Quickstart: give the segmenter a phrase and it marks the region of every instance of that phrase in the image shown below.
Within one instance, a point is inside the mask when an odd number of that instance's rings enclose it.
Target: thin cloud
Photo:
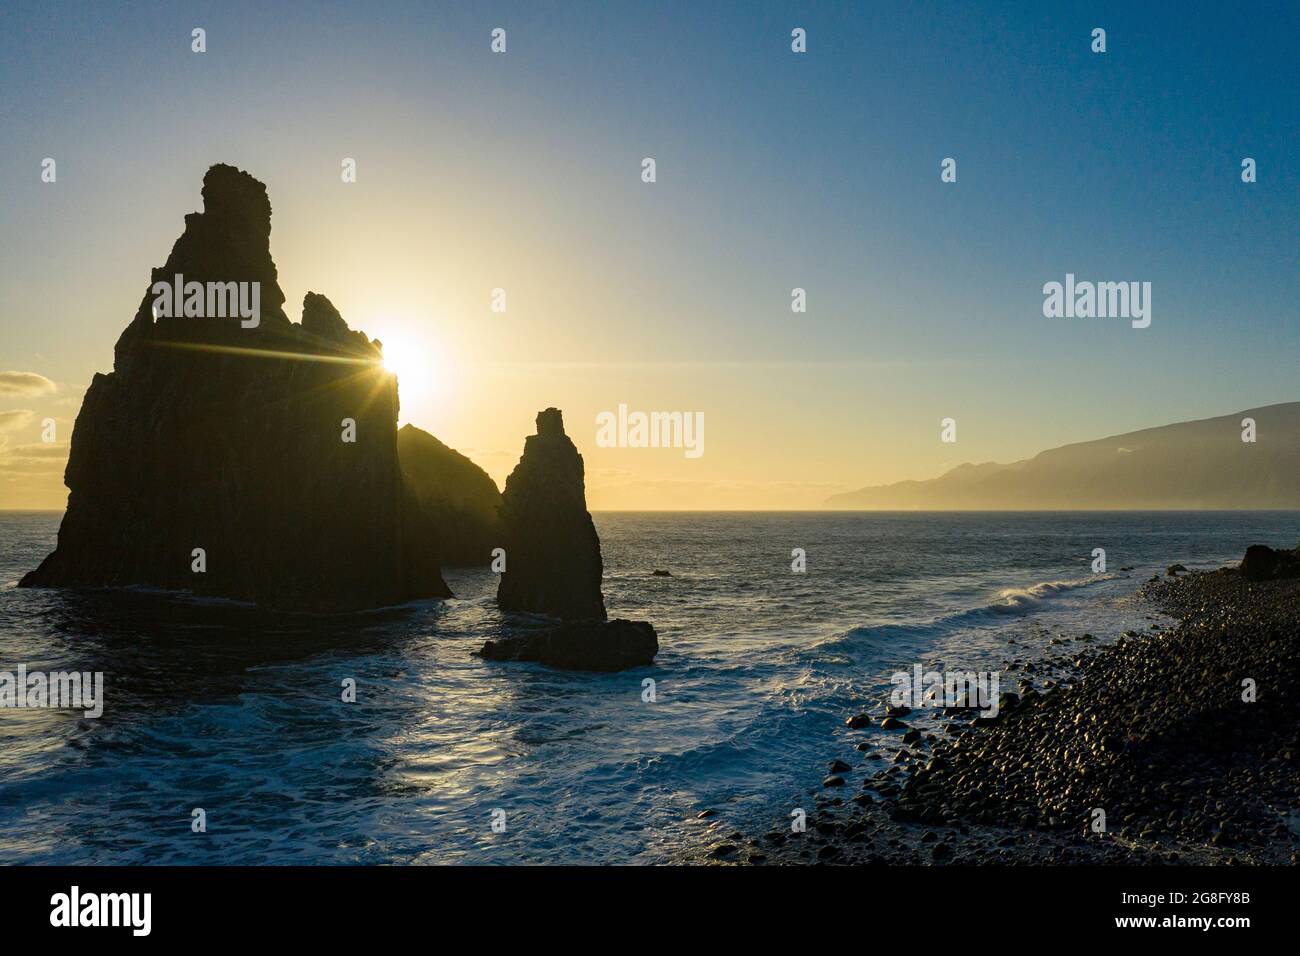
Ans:
[[[41,443],[20,445],[10,448],[0,445],[0,473],[37,475],[61,473],[66,465],[69,452],[69,443]]]
[[[26,424],[31,418],[33,414],[31,410],[23,409],[18,410],[0,411],[0,431],[10,431],[21,427]]]
[[[69,456],[69,443],[39,443],[16,446],[7,453],[12,456],[22,458],[57,459],[63,460]]]
[[[0,473],[5,473],[17,475],[58,475],[63,472],[66,464],[64,460],[48,460],[36,458],[9,458],[0,460]]]
[[[52,393],[58,389],[55,383],[42,375],[33,372],[11,371],[0,372],[0,395],[40,395]]]

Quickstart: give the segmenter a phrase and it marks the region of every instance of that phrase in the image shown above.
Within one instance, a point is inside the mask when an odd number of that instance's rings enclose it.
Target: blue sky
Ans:
[[[961,461],[1018,458],[1064,442],[1297,398],[1297,89],[1295,4],[873,4],[242,4],[17,4],[0,11],[0,202],[0,366],[50,377],[65,401],[111,364],[112,345],[197,200],[202,173],[211,162],[234,162],[269,184],[274,213],[272,243],[292,316],[307,288],[327,293],[355,326],[398,324],[447,354],[457,388],[404,404],[410,418],[504,475],[539,404],[565,403],[572,421],[618,405],[707,410],[714,451],[700,461],[592,450],[596,491],[608,477],[610,506],[673,506],[689,499],[794,506],[855,485],[935,474]],[[1152,327],[1133,331],[1124,320],[1044,319],[1041,287],[1070,271],[1082,279],[1152,282]],[[509,326],[479,312],[480,292],[500,284],[512,290]],[[969,424],[956,448],[934,441],[941,415]],[[358,157],[358,190],[338,188],[340,156]],[[659,181],[649,188],[636,177],[642,156],[656,157]],[[58,187],[39,183],[42,157],[58,158]],[[807,288],[809,313],[790,314],[790,288]],[[489,53],[489,30],[507,28],[508,54]],[[208,53],[190,53],[191,27],[207,29]],[[808,53],[790,53],[790,29],[807,29]],[[958,182],[940,183],[942,158],[957,159]],[[1258,183],[1241,183],[1240,161],[1257,160]],[[1107,30],[1107,53],[1090,52],[1092,28]],[[1,406],[43,410],[23,395]]]

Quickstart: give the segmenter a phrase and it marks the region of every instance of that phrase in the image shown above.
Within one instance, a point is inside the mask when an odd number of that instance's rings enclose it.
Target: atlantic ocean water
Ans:
[[[103,671],[105,711],[98,720],[65,710],[0,709],[0,863],[203,864],[646,863],[669,859],[716,833],[765,828],[810,800],[841,740],[846,716],[885,700],[891,673],[913,667],[982,670],[1059,650],[1050,642],[1091,633],[1098,642],[1161,626],[1162,617],[1134,595],[1141,582],[1175,562],[1202,569],[1236,562],[1250,543],[1293,546],[1300,538],[1300,513],[597,513],[610,615],[652,621],[662,646],[655,666],[608,676],[481,660],[472,653],[506,624],[494,605],[496,577],[489,571],[449,571],[455,599],[332,618],[273,615],[248,606],[147,590],[30,591],[14,585],[54,547],[60,514],[0,512],[0,669]],[[1092,572],[1094,548],[1106,549],[1106,573]],[[806,573],[791,571],[795,548],[806,551]],[[348,678],[356,682],[356,703],[341,699]],[[192,832],[195,809],[206,815],[206,832]]]

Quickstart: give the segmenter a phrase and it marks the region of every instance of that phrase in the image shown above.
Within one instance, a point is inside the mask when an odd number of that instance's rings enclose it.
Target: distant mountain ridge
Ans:
[[[1160,426],[1047,450],[1029,459],[1010,463],[963,464],[934,479],[872,486],[828,498],[825,506],[838,509],[905,510],[1248,510],[1300,508],[1300,401],[1261,407],[1223,416]],[[1242,421],[1247,418],[1255,420],[1256,441],[1244,443]]]

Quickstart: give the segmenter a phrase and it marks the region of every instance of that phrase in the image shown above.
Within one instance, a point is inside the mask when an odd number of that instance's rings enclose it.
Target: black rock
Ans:
[[[349,326],[324,296],[307,293],[300,325],[289,321],[269,246],[271,208],[264,184],[232,166],[215,165],[203,177],[204,211],[189,214],[164,266],[155,269],[136,314],[116,343],[113,372],[94,376],[77,418],[64,479],[71,492],[55,551],[20,582],[29,587],[142,585],[233,598],[285,610],[333,613],[450,594],[439,572],[436,537],[403,487],[396,442],[397,382],[383,367],[381,346]],[[239,313],[220,318],[212,289],[204,288],[202,315],[154,315],[156,281],[173,284],[178,273],[185,283],[246,283],[260,298],[257,324],[245,326]]]
[[[455,566],[489,566],[493,549],[504,545],[499,519],[501,495],[491,477],[471,460],[422,430],[407,423],[397,432],[397,450],[404,479],[437,535],[438,551],[444,563]]]
[[[601,587],[603,566],[598,535],[585,503],[584,465],[582,457],[564,431],[561,412],[550,407],[536,415],[537,434],[527,437],[523,455],[505,485],[500,513],[506,553],[506,569],[499,583],[497,601],[502,610],[538,613],[570,620],[603,620],[606,616]]]
[[[1243,576],[1252,581],[1261,581],[1276,578],[1291,578],[1300,577],[1300,550],[1276,550],[1264,545],[1253,545],[1248,548],[1240,565],[1240,570]]]
[[[537,662],[550,667],[592,671],[609,672],[650,665],[658,650],[657,633],[648,622],[617,619],[606,621],[586,621],[566,622],[556,627],[532,631],[485,642],[479,654],[486,659]]]

